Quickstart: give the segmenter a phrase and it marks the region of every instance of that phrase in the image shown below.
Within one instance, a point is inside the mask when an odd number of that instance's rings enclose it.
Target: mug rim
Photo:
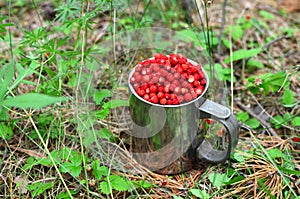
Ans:
[[[201,64],[201,69],[204,74],[206,80],[206,84],[204,89],[201,95],[200,95],[196,98],[188,102],[176,105],[167,105],[155,104],[148,101],[144,99],[136,93],[136,92],[130,82],[130,79],[135,71],[135,68],[138,66],[136,65],[131,71],[129,74],[128,79],[128,85],[130,90],[133,95],[142,101],[150,105],[160,107],[169,108],[173,108],[185,106],[192,104],[199,101],[204,95],[207,91],[209,86],[209,78],[205,70]],[[194,65],[194,66],[199,64],[198,63],[192,60],[187,58],[187,62],[188,61]],[[154,59],[154,57],[152,57],[148,59]],[[168,54],[167,56],[169,56]]]

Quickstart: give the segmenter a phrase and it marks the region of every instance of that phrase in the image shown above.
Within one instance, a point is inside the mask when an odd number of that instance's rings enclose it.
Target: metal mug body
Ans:
[[[163,105],[150,103],[137,95],[134,89],[128,80],[130,95],[129,103],[130,107],[130,113],[133,125],[132,131],[129,138],[129,150],[137,162],[152,171],[162,174],[177,174],[191,169],[198,164],[200,159],[206,160],[217,163],[226,160],[237,142],[238,130],[239,126],[237,122],[230,112],[228,108],[213,102],[205,98],[209,83],[207,73],[203,70],[207,84],[202,94],[190,102],[178,105]],[[228,150],[224,152],[220,152],[213,149],[209,143],[205,141],[205,135],[207,132],[204,122],[204,118],[213,118],[222,122],[230,134],[230,145]],[[129,75],[129,79],[135,70],[133,69]],[[189,60],[193,64],[197,64],[193,61]],[[230,121],[226,120],[230,117]]]

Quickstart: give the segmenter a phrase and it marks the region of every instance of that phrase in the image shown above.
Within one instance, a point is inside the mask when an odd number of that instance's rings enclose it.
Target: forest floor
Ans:
[[[6,1],[0,0],[0,194],[0,198],[202,198],[299,198],[300,180],[300,33],[299,2],[285,0],[282,4],[272,0],[256,1],[231,0],[226,3],[216,0],[206,6],[199,4],[199,9],[190,1],[140,1],[82,1],[76,0],[56,1],[28,0]],[[207,71],[212,71],[208,97],[219,103],[226,104],[236,116],[243,128],[240,132],[238,144],[229,160],[222,164],[202,164],[196,168],[177,175],[161,175],[144,168],[128,156],[128,140],[132,126],[127,105],[129,94],[127,83],[129,72],[139,61],[151,57],[156,53],[178,53],[202,64]],[[203,55],[208,50],[209,59]]]

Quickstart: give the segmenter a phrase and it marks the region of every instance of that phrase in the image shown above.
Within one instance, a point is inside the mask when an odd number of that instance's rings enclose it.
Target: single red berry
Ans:
[[[157,97],[161,99],[162,98],[164,97],[164,93],[162,92],[158,92],[157,95]]]
[[[183,72],[183,70],[181,66],[180,65],[176,65],[175,69],[176,69],[179,74],[182,74]]]
[[[180,73],[176,72],[174,74],[174,78],[177,79],[179,79],[181,77]]]
[[[157,86],[153,85],[151,87],[150,85],[150,89],[149,87],[151,93],[156,93],[157,91]]]
[[[134,83],[133,86],[135,90],[139,87],[139,83]]]
[[[158,53],[154,55],[154,58],[157,59],[161,59],[162,58],[162,54],[160,53]]]
[[[246,20],[250,20],[251,18],[251,16],[250,15],[246,15]]]
[[[174,102],[170,99],[168,100],[167,101],[167,105],[172,105],[173,103]]]
[[[184,101],[184,97],[182,95],[178,95],[180,96],[177,96],[178,102],[181,103]]]
[[[144,100],[149,101],[150,97],[148,94],[145,94],[143,97]]]
[[[168,74],[167,76],[167,80],[171,82],[174,80],[174,76],[172,74]]]
[[[158,80],[158,82],[162,83],[165,82],[165,78],[161,76],[160,76]]]
[[[211,119],[206,119],[206,123],[210,125],[213,124],[213,120]]]
[[[150,81],[150,76],[149,75],[145,75],[144,77],[143,75],[143,82],[147,83],[148,82]]]
[[[148,95],[150,92],[150,90],[148,86],[145,90],[145,91]]]
[[[181,93],[184,94],[188,92],[188,89],[183,87],[182,89],[181,87]]]
[[[164,66],[166,70],[170,70],[171,68],[171,64],[169,63],[165,63],[165,66]]]
[[[293,137],[292,141],[293,140],[295,142],[299,142],[299,138],[297,137]]]
[[[186,60],[182,58],[178,59],[178,62],[181,64],[185,64],[186,62]]]
[[[194,90],[197,95],[198,96],[202,94],[203,92],[203,90],[199,87],[197,88],[194,89]]]
[[[190,101],[192,100],[192,95],[190,93],[186,93],[184,96],[185,101],[189,102]]]
[[[173,100],[173,105],[178,105],[179,104],[179,100],[176,98],[174,99]]]
[[[200,82],[198,81],[194,81],[193,84],[193,86],[197,87],[200,86]]]
[[[154,96],[156,96],[156,93],[152,93],[152,91],[149,95],[150,99],[151,98]]]
[[[146,94],[145,90],[141,89],[137,89],[137,91],[136,91],[139,96],[144,96]]]
[[[135,83],[136,81],[135,77],[131,77],[130,80],[131,83]]]
[[[188,80],[188,82],[193,83],[195,79],[193,75],[189,75]]]
[[[147,73],[146,69],[144,67],[141,71],[141,75],[146,75]]]
[[[172,90],[174,93],[174,89],[176,88],[176,85],[174,84],[170,84],[169,88],[171,92]]]
[[[157,72],[161,69],[160,68],[158,64],[153,64],[153,71]]]
[[[206,79],[201,79],[201,82],[200,80],[201,85],[205,85],[206,83]]]
[[[186,64],[182,64],[181,66],[184,71],[186,71],[188,69],[188,65]]]
[[[148,84],[144,84],[146,83],[142,84],[141,89],[146,90],[148,88]]]
[[[160,104],[165,105],[167,103],[167,99],[166,98],[162,98],[161,100],[160,98]]]
[[[157,96],[155,95],[151,97],[150,101],[153,103],[157,104],[159,100]]]
[[[164,86],[159,86],[158,88],[158,92],[164,92]]]
[[[176,99],[176,95],[173,93],[171,94],[170,95],[170,99],[173,99],[171,100]]]
[[[181,92],[181,88],[178,86],[174,88],[174,93],[176,94],[180,94]]]
[[[167,93],[171,92],[170,91],[170,86],[166,85],[164,88],[164,92]]]

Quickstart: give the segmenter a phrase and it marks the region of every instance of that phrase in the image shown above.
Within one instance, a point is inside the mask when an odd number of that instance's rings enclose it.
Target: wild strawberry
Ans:
[[[192,95],[190,93],[186,93],[184,96],[185,101],[189,102],[190,101],[192,100]]]
[[[188,76],[188,82],[190,82],[190,83],[194,82],[195,79],[193,75],[189,75],[191,76]]]
[[[174,93],[176,94],[180,94],[181,92],[181,88],[178,86],[174,88]]]
[[[157,96],[155,95],[151,97],[150,101],[153,103],[157,104],[159,100]]]
[[[210,125],[213,124],[213,120],[211,119],[206,119],[206,123]]]
[[[144,75],[142,81],[146,83],[150,81],[150,76],[148,75]]]
[[[162,98],[164,97],[164,93],[162,92],[158,92],[157,95],[157,97],[161,99]]]
[[[160,53],[158,53],[154,55],[154,58],[157,59],[161,59],[162,58],[162,54]]]
[[[153,85],[152,86],[151,85],[149,89],[151,93],[156,93],[157,91],[157,86]]]
[[[159,103],[160,101],[160,104],[165,105],[167,102],[166,98],[161,98],[163,99],[160,99]]]
[[[179,103],[178,99],[176,98],[174,99],[173,100],[173,105],[178,105]]]
[[[131,83],[135,83],[136,81],[135,77],[131,77],[130,80]]]
[[[146,93],[143,97],[144,100],[149,101],[150,99],[149,95],[147,94]]]
[[[174,102],[170,99],[168,100],[167,101],[167,105],[172,105],[173,103]]]

